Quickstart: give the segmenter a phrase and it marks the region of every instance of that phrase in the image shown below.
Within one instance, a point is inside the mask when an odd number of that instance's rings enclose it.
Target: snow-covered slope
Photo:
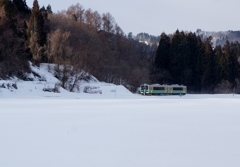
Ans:
[[[160,36],[156,36],[150,35],[147,33],[140,33],[135,36],[133,36],[133,40],[134,39],[142,43],[145,43],[147,45],[151,45],[149,46],[154,45],[158,45],[160,38]]]
[[[197,36],[198,35],[204,40],[211,36],[212,36],[212,43],[215,48],[216,45],[220,45],[222,46],[226,43],[227,39],[229,42],[233,42],[240,41],[240,31],[225,31],[215,32],[207,31],[203,31],[200,29],[199,28],[196,32]]]
[[[64,89],[60,86],[60,82],[54,75],[54,64],[42,64],[39,66],[35,66],[30,63],[30,66],[33,72],[27,76],[29,81],[24,81],[17,78],[13,78],[8,80],[0,80],[0,98],[13,98],[11,97],[20,98],[27,98],[31,97],[35,98],[48,97],[59,97],[66,98],[77,97],[81,98],[82,97],[89,98],[93,97],[100,98],[104,98],[119,97],[123,95],[132,95],[132,93],[125,88],[125,87],[121,85],[117,85],[101,82],[100,82],[94,77],[90,75],[89,81],[81,80],[78,84],[79,89],[74,93]],[[57,87],[60,93],[49,92],[45,90],[51,90],[55,88]],[[86,92],[86,88],[90,88],[87,90]]]

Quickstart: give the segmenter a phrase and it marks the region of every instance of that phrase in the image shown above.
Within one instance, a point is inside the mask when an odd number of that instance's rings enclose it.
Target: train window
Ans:
[[[182,91],[183,89],[183,87],[173,87],[173,90],[178,90]]]
[[[153,87],[153,90],[165,90],[165,87]]]

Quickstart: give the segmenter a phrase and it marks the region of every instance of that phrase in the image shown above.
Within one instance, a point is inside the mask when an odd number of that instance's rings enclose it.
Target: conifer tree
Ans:
[[[26,0],[13,0],[13,2],[16,6],[16,8],[17,8],[19,12],[26,14],[29,14],[30,12],[30,10],[26,3]]]
[[[12,1],[8,0],[0,0],[0,7],[3,7],[6,15],[8,19],[13,19],[13,15],[14,17],[17,13],[17,10],[15,5],[14,5]]]
[[[215,59],[215,55],[213,51],[211,40],[212,40],[212,38],[211,36],[205,41],[204,46],[204,61],[203,59],[204,65],[203,63],[204,70],[202,80],[202,91],[203,93],[207,93],[212,92],[216,84],[217,78],[216,72],[217,68],[217,65]]]
[[[183,60],[184,58],[183,65],[184,69],[183,70],[183,83],[184,85],[188,85],[188,90],[191,91],[195,91],[196,87],[195,85],[196,75],[196,69],[198,50],[198,41],[197,36],[193,33],[189,32],[191,33],[186,34],[184,38],[184,43],[183,50],[185,50],[185,53],[183,53]]]
[[[229,70],[230,66],[230,59],[229,61],[231,54],[230,45],[230,41],[229,43],[228,39],[223,47],[224,57],[224,62],[223,66],[224,70],[223,77],[225,80],[229,80],[230,68]]]
[[[46,30],[45,25],[44,16],[47,17],[47,15],[44,15],[47,13],[44,7],[40,9],[39,10],[39,5],[37,0],[34,0],[32,9],[28,28],[28,32],[29,46],[33,55],[33,57],[34,61],[38,63],[45,59],[46,55],[44,55],[44,46],[46,43]]]
[[[28,71],[29,69],[29,65],[27,60],[30,56],[30,55],[25,45],[24,26],[24,22],[20,21],[22,20],[15,19],[20,17],[18,11],[12,1],[6,0],[0,2],[0,5],[2,5],[0,9],[1,16],[0,17],[0,42],[0,77],[13,76],[23,77],[24,72]]]
[[[177,30],[174,35],[172,39],[171,45],[170,48],[170,66],[169,64],[170,69],[171,70],[169,70],[172,76],[173,80],[172,84],[182,84],[183,82],[182,73],[184,69],[184,56],[185,52],[184,47],[184,34],[182,31],[181,33]]]
[[[46,41],[46,35],[45,24],[45,20],[46,20],[48,16],[47,15],[47,11],[43,6],[40,10],[39,5],[37,0],[34,0],[33,5],[33,9],[32,7],[31,14],[28,29],[28,36],[31,37],[34,33],[37,37],[37,41],[40,46],[43,46]]]
[[[202,88],[202,83],[201,85],[202,78],[204,71],[204,44],[199,36],[197,38],[197,49],[196,53],[197,52],[195,56],[196,56],[195,74],[194,84],[195,88],[194,90],[199,93],[200,93]]]
[[[169,54],[170,44],[170,40],[169,36],[168,36],[164,33],[162,33],[160,39],[157,51],[156,52],[154,63],[155,67],[158,69],[162,69],[169,70]]]
[[[42,7],[40,10],[40,11],[37,16],[37,41],[40,46],[44,46],[44,45],[46,42],[46,27],[45,23],[47,19],[48,15],[47,17],[47,12],[45,8],[46,7]]]
[[[164,33],[162,33],[160,39],[159,43],[154,59],[152,71],[152,82],[154,82],[164,84],[170,83],[171,77],[169,71],[169,57],[170,41],[171,43],[169,36],[168,36]]]
[[[34,0],[33,5],[31,12],[30,21],[29,20],[28,31],[28,35],[30,39],[31,37],[37,30],[37,17],[39,14],[39,5],[37,0]]]
[[[237,58],[238,51],[238,47],[237,45],[239,44],[235,43],[231,43],[230,47],[230,51],[231,53],[229,59],[229,82],[233,84],[234,87],[236,84],[235,80],[238,78],[239,67],[238,56]]]
[[[222,81],[224,78],[224,76],[226,65],[225,66],[226,63],[223,52],[222,51],[222,47],[219,45],[215,47],[214,52],[215,55],[217,59],[216,58],[217,70],[217,83],[223,82]]]
[[[48,13],[53,13],[52,10],[52,9],[51,5],[48,5],[46,9]]]
[[[0,7],[4,7],[8,2],[9,4],[9,0],[0,0]]]

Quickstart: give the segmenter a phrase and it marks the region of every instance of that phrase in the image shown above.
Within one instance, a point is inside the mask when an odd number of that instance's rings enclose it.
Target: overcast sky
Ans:
[[[174,33],[177,29],[187,31],[195,32],[198,28],[207,31],[217,31],[236,30],[240,30],[240,0],[38,0],[40,6],[46,6],[50,4],[54,13],[55,12],[66,10],[70,6],[79,3],[86,9],[97,10],[100,14],[109,12],[115,19],[115,20],[127,35],[130,31],[135,35],[141,32],[145,32],[154,35],[159,35],[163,32],[168,33]],[[33,0],[26,0],[28,6],[32,8]]]

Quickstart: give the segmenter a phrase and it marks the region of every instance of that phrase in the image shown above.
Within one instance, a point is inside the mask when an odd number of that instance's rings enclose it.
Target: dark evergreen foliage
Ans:
[[[209,37],[203,42],[200,37],[192,33],[188,33],[180,32],[177,30],[170,39],[169,44],[166,48],[166,40],[167,38],[163,33],[155,56],[154,65],[154,69],[158,69],[158,75],[152,74],[155,81],[162,81],[162,77],[171,78],[170,84],[183,84],[188,86],[189,92],[208,93],[225,92],[225,90],[220,91],[219,88],[225,84],[229,86],[236,87],[239,80],[239,61],[238,61],[240,50],[239,52],[240,43],[231,43],[230,44],[228,40],[223,47],[217,45],[214,50],[211,42],[213,37]],[[169,80],[164,80],[165,84],[169,84]]]
[[[45,23],[44,18],[42,13],[45,12],[45,9],[44,8],[42,9],[41,10],[39,13],[38,12],[36,17],[37,19],[37,23],[35,31],[36,31],[37,37],[37,41],[40,46],[44,46],[44,45],[46,42],[46,38]],[[41,12],[42,10],[43,12]]]
[[[161,69],[169,69],[169,52],[170,44],[170,40],[169,36],[168,36],[164,33],[162,33],[161,36],[158,49],[157,50],[154,62],[156,67],[156,68]]]
[[[46,36],[45,21],[47,18],[47,13],[44,7],[43,6],[40,10],[39,8],[38,1],[36,0],[34,0],[33,5],[32,12],[31,10],[31,15],[28,28],[28,35],[30,39],[33,35],[36,35],[37,41],[37,42],[39,45],[40,46],[44,46],[44,45],[46,42]]]
[[[53,13],[52,10],[52,9],[51,5],[48,5],[46,9],[48,13]]]
[[[30,14],[30,10],[26,3],[26,0],[13,0],[13,2],[20,13],[26,14]]]
[[[31,54],[26,46],[25,42],[26,38],[26,25],[24,20],[20,19],[21,18],[18,13],[16,6],[12,1],[4,1],[3,5],[7,5],[0,9],[1,16],[0,19],[0,74],[0,78],[4,78],[8,77],[17,76],[21,78],[24,78],[24,74],[25,72],[29,72],[29,67],[28,60],[31,56]],[[16,11],[11,11],[11,10],[15,10]]]

